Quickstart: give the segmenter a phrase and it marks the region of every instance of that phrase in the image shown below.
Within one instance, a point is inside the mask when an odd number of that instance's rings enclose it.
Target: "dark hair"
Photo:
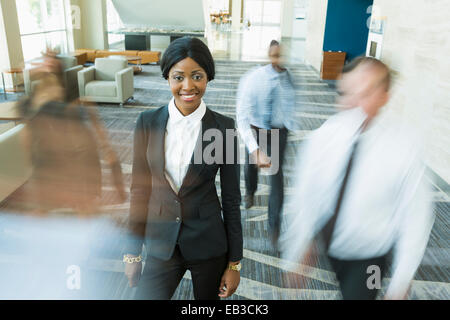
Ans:
[[[270,43],[269,49],[270,48],[274,46],[279,46],[280,45],[278,41],[276,40],[272,40]]]
[[[163,77],[167,80],[168,78],[170,69],[177,63],[185,58],[189,57],[199,64],[205,71],[207,75],[208,81],[213,80],[215,75],[215,67],[213,58],[209,49],[200,39],[186,36],[173,41],[164,52],[160,65]]]
[[[359,56],[357,57],[345,64],[342,70],[342,74],[344,74],[348,73],[352,71],[363,62],[366,57],[364,56]]]

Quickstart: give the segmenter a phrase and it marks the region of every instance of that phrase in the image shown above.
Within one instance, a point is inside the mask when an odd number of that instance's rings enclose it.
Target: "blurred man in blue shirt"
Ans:
[[[283,178],[282,165],[287,140],[288,130],[294,130],[297,126],[293,119],[293,114],[295,106],[295,92],[291,75],[283,65],[280,44],[272,39],[269,50],[269,56],[271,63],[252,70],[241,79],[239,87],[236,116],[238,129],[246,147],[245,181],[246,185],[245,208],[248,209],[254,205],[254,195],[257,189],[258,168],[270,168],[270,182],[271,188],[268,207],[269,227],[272,242],[275,246],[279,234],[280,214],[284,196],[283,189]]]

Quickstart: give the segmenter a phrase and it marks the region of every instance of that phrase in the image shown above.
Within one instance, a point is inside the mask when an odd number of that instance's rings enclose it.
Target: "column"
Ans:
[[[0,6],[0,70],[16,68],[23,69],[24,67],[24,61],[17,13],[16,2],[14,1],[1,1]],[[13,83],[14,77],[10,74],[5,74],[5,84],[7,88],[11,88],[15,85],[23,83],[23,78],[21,74],[17,74],[16,83]]]
[[[106,6],[105,0],[80,0],[81,14],[81,29],[83,37],[83,47],[91,49],[96,49],[103,50],[108,49],[107,19]]]
[[[328,4],[328,0],[322,1],[309,1],[307,17],[307,32],[306,39],[305,58],[306,62],[312,66],[318,72],[320,72],[321,67],[324,38],[326,21]]]
[[[242,0],[232,0],[232,30],[235,31],[239,31],[241,27],[241,15],[242,9],[243,3],[242,5]]]

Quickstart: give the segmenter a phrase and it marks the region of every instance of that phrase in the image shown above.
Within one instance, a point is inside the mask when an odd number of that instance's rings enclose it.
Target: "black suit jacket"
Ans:
[[[134,149],[129,226],[132,239],[128,242],[127,253],[140,254],[144,240],[148,255],[165,260],[170,259],[177,243],[185,260],[203,260],[227,254],[229,261],[237,261],[242,259],[243,249],[243,241],[240,208],[241,197],[240,190],[240,173],[237,136],[227,135],[226,129],[235,131],[234,120],[207,109],[202,121],[202,134],[197,142],[194,152],[205,149],[212,141],[202,141],[203,133],[209,129],[217,129],[222,133],[223,141],[220,148],[216,148],[216,152],[222,152],[224,162],[207,164],[203,158],[199,164],[193,164],[193,156],[178,194],[174,192],[165,176],[165,161],[164,148],[166,127],[169,115],[167,106],[161,108],[141,113],[137,121],[134,137]],[[220,169],[220,176],[222,204],[219,200],[215,183],[215,177]],[[229,161],[231,157],[226,152],[226,143],[234,143],[234,158]]]

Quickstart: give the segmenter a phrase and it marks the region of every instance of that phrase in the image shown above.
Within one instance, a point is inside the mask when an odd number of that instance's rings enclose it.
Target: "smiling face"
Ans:
[[[195,111],[200,105],[202,96],[203,96],[206,90],[208,80],[205,70],[196,62],[192,58],[188,57],[173,65],[173,66],[170,70],[168,80],[171,90],[175,100],[175,105],[180,111],[185,116]]]

